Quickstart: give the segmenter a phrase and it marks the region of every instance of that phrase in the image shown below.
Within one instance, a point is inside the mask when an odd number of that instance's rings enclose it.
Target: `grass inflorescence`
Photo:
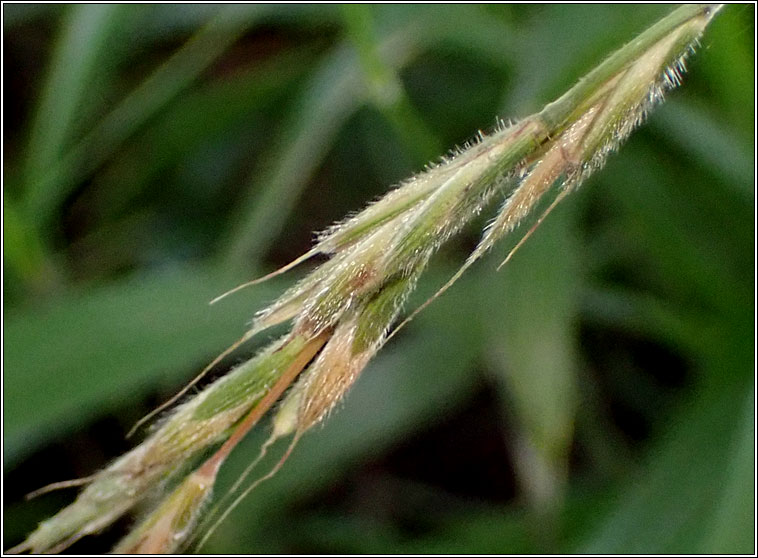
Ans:
[[[312,250],[264,279],[283,272],[319,253],[330,257],[256,315],[251,328],[233,348],[269,327],[291,321],[290,331],[179,406],[142,443],[90,479],[76,501],[42,524],[13,551],[58,552],[84,536],[98,532],[159,490],[168,493],[116,547],[115,552],[172,552],[185,548],[195,535],[200,515],[210,499],[218,470],[235,446],[278,401],[271,440],[292,436],[287,456],[299,438],[333,410],[375,354],[404,322],[392,329],[418,279],[436,250],[482,212],[495,197],[503,199],[496,217],[485,227],[481,240],[462,267],[438,293],[445,290],[500,239],[514,230],[539,206],[545,207],[536,224],[597,168],[645,118],[666,91],[680,84],[687,58],[719,6],[691,5],[678,8],[604,61],[573,88],[538,113],[479,136],[463,149],[457,150],[395,188],[362,211],[320,233]]]

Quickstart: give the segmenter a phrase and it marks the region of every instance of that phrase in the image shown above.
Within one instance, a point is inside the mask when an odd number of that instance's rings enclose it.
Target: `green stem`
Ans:
[[[357,50],[361,66],[370,95],[376,107],[395,130],[409,151],[413,153],[420,164],[424,164],[443,151],[443,145],[424,121],[409,99],[401,80],[394,68],[384,62],[379,53],[378,42],[375,36],[372,10],[369,5],[357,4],[347,4],[342,6],[343,18],[347,33]]]

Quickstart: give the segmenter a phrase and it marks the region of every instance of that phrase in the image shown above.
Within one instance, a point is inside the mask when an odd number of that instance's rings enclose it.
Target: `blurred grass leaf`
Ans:
[[[32,214],[39,210],[43,199],[49,199],[51,192],[40,189],[42,178],[51,165],[55,165],[70,141],[75,128],[77,112],[89,91],[88,82],[93,81],[99,54],[110,40],[118,22],[119,5],[99,5],[92,7],[75,5],[69,7],[62,21],[61,28],[54,53],[49,63],[49,68],[30,134],[25,171],[26,188],[24,194]]]
[[[83,138],[54,164],[32,183],[26,196],[30,214],[35,216],[38,222],[43,223],[48,219],[53,210],[75,186],[77,180],[101,164],[122,142],[171,99],[199,76],[201,72],[232,44],[251,22],[248,18],[240,17],[239,8],[232,6],[221,10],[178,51],[131,92]]]
[[[5,412],[4,464],[11,467],[34,448],[123,404],[125,396],[135,399],[147,393],[156,382],[171,385],[185,376],[187,369],[199,365],[241,331],[241,327],[264,300],[272,294],[275,285],[258,290],[249,305],[231,305],[225,308],[209,308],[206,302],[232,282],[230,274],[200,268],[179,269],[173,272],[132,278],[79,292],[75,291],[43,307],[6,314],[4,326]]]
[[[744,441],[751,429],[745,426],[744,416],[752,413],[752,398],[746,396],[746,384],[733,384],[716,391],[706,390],[678,416],[660,446],[650,453],[646,466],[628,484],[618,498],[618,505],[607,513],[596,530],[576,552],[596,554],[673,552],[680,553],[722,552],[750,553],[753,549],[752,527],[753,503],[744,498],[735,498],[733,483],[739,483],[746,494],[749,490],[754,468],[748,470],[744,462]],[[733,507],[727,508],[732,514],[726,522],[717,504],[725,497]],[[740,476],[729,478],[729,473],[736,470]],[[738,526],[751,526],[743,531]]]
[[[505,416],[510,416],[516,432],[512,441],[517,474],[532,507],[545,524],[545,537],[549,534],[563,499],[578,396],[575,365],[578,328],[578,299],[582,282],[578,243],[573,228],[575,213],[563,207],[554,212],[510,262],[507,272],[492,273],[487,285],[483,287],[482,314],[488,317],[486,332],[491,369],[497,380]]]

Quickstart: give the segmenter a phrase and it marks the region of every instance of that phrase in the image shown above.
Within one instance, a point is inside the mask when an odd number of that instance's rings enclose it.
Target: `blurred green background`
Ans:
[[[502,118],[519,118],[542,108],[612,51],[672,8],[664,5],[388,5],[345,8],[335,5],[4,5],[4,532],[6,549],[75,496],[71,489],[24,502],[23,494],[49,482],[90,474],[133,445],[123,437],[134,421],[167,398],[243,331],[253,313],[304,272],[246,290],[210,308],[207,301],[238,283],[286,262],[308,248],[313,233],[361,206],[438,155]],[[725,7],[703,39],[684,83],[605,167],[553,213],[504,270],[494,271],[509,247],[505,243],[397,336],[372,363],[334,416],[304,439],[280,474],[247,497],[202,550],[223,553],[574,553],[753,553],[754,549],[754,265],[754,5]],[[478,240],[476,225],[438,254],[412,302],[416,304],[448,278]],[[220,488],[230,485],[254,456],[265,433],[265,427],[240,447],[225,468]],[[104,552],[130,523],[126,519],[108,533],[71,547],[76,552]],[[217,376],[264,343],[261,338],[216,369]]]

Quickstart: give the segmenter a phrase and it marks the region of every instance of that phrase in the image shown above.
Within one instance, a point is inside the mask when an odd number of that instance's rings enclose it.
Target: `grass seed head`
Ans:
[[[447,288],[500,238],[515,228],[557,182],[563,189],[542,217],[567,193],[577,187],[642,121],[664,92],[680,83],[686,56],[721,5],[689,5],[680,7],[604,61],[564,95],[537,114],[485,136],[480,133],[466,148],[455,152],[399,186],[361,212],[321,233],[313,250],[268,277],[279,274],[319,252],[332,256],[255,317],[252,328],[239,343],[267,327],[291,320],[293,330],[177,408],[147,440],[96,475],[74,502],[43,523],[15,551],[58,552],[82,537],[105,528],[188,465],[203,451],[226,439],[213,456],[182,481],[115,550],[119,552],[174,552],[187,537],[210,494],[217,470],[229,452],[292,382],[296,382],[275,415],[273,439],[295,432],[295,440],[332,411],[388,337],[388,332],[433,252],[479,213],[497,193],[506,198],[497,217],[486,229],[479,244],[459,271],[438,293]]]

